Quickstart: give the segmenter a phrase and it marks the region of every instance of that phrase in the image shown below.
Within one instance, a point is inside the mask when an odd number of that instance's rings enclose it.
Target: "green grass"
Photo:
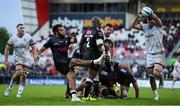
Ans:
[[[19,86],[15,86],[13,90],[9,96],[8,97],[4,97],[3,94],[4,91],[7,87],[7,85],[0,85],[0,105],[180,105],[180,89],[171,90],[169,89],[159,89],[160,99],[160,101],[154,101],[152,98],[152,92],[150,88],[140,88],[140,95],[139,99],[135,99],[134,96],[134,92],[133,88],[130,89],[129,98],[125,100],[117,99],[100,99],[96,101],[88,101],[84,103],[74,103],[70,102],[70,99],[65,99],[63,98],[65,90],[65,86],[33,86],[27,85],[25,88],[25,90],[22,98],[16,98],[17,88]]]

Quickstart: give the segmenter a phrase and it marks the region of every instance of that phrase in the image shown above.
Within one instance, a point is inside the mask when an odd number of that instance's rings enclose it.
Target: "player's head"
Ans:
[[[25,33],[25,29],[24,24],[20,23],[16,26],[18,34],[18,35],[23,36]]]
[[[148,16],[147,21],[150,26],[154,26],[156,22],[155,21],[153,18],[149,17]]]
[[[104,44],[108,50],[113,47],[113,42],[109,39],[105,39],[104,42]]]
[[[104,33],[106,37],[109,37],[113,32],[113,28],[112,24],[106,24],[105,28],[104,29]]]
[[[101,27],[101,22],[102,22],[100,17],[96,16],[92,17],[92,18],[91,22],[92,20],[92,25],[97,27]]]
[[[55,24],[57,25],[53,26],[52,30],[54,34],[60,36],[60,37],[64,37],[65,35],[65,28],[60,24]]]

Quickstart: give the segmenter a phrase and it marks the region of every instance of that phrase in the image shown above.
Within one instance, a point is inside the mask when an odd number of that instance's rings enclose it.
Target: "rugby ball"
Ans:
[[[147,17],[152,16],[153,12],[153,10],[152,9],[148,7],[143,7],[145,8],[142,8],[141,12],[144,17]]]

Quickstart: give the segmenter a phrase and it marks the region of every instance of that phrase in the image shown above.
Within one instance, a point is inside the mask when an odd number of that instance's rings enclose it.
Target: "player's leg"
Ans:
[[[74,58],[72,58],[70,63],[71,67],[77,66],[81,66],[90,67],[95,64],[102,64],[102,63],[104,59],[104,55],[101,55],[98,59],[90,60],[85,60]]]
[[[161,73],[159,77],[158,76],[159,80],[159,88],[163,88],[164,84],[164,76],[162,72]]]
[[[66,92],[64,98],[68,98],[72,96],[71,95],[69,86],[69,82],[67,80],[66,86],[67,84],[66,88]],[[79,73],[79,66],[77,66],[73,67],[73,69],[76,77]]]
[[[23,69],[21,72],[19,85],[18,92],[16,96],[17,97],[21,97],[23,93],[24,89],[24,88],[28,74],[31,72],[31,69],[27,67],[23,66],[22,65]]]
[[[159,100],[159,96],[156,83],[155,81],[155,77],[150,77],[150,82],[151,88],[153,92],[155,98],[153,99],[158,100]]]
[[[171,89],[173,90],[175,85],[175,83],[177,79],[177,78],[174,74],[173,77],[172,85]]]
[[[69,82],[67,80],[66,85],[66,91],[64,97],[65,98],[69,98],[70,96],[70,91],[69,86]]]
[[[21,72],[22,69],[20,65],[16,65],[15,70],[16,68],[16,70],[12,77],[9,85],[7,89],[5,90],[4,95],[4,96],[8,96],[11,91],[12,91],[13,87],[16,82],[17,78],[20,76]]]
[[[72,97],[71,101],[74,102],[84,102],[78,98],[77,95],[76,87],[75,76],[75,72],[71,70],[66,74],[66,76],[69,82],[69,86],[70,92],[72,96]]]
[[[86,78],[86,84],[85,91],[84,95],[83,100],[89,100],[90,95],[91,97],[90,92],[92,91],[93,85],[93,80],[96,76],[97,75],[97,71],[94,69],[90,68],[88,69],[89,73],[89,78]],[[96,100],[92,98],[91,98],[91,100]]]
[[[20,77],[19,88],[18,87],[18,92],[16,96],[17,97],[21,97],[23,93],[26,79],[27,76],[22,74]]]
[[[83,97],[84,93],[84,89],[86,85],[86,77],[85,77],[81,79],[80,83],[76,89],[78,93],[79,92],[80,92],[80,96]]]
[[[154,71],[154,67],[149,68],[146,70],[148,70],[148,74],[150,78],[150,83],[152,91],[153,91],[154,97],[155,100],[159,100],[159,95],[157,89],[156,81],[155,80],[155,76],[153,72]]]
[[[93,84],[95,96],[98,97],[99,93],[99,76],[98,73],[94,79]]]

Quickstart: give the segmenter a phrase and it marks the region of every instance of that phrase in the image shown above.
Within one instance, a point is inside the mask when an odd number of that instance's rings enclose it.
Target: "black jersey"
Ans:
[[[96,40],[101,39],[103,40],[104,39],[103,32],[99,29],[95,27],[90,27],[92,28],[87,29],[82,36],[80,44],[80,49],[84,51],[85,52],[90,50],[95,52],[99,52],[96,42]]]
[[[59,37],[53,36],[55,37],[50,37],[50,38],[44,45],[45,48],[49,48],[50,47],[52,52],[55,65],[59,65],[57,64],[62,63],[68,58],[68,48],[70,44],[70,37]]]
[[[133,83],[137,81],[135,80],[133,75],[129,73],[128,73],[125,71],[120,70],[116,70],[117,74],[117,82],[122,85],[125,85],[129,87],[131,83]]]
[[[103,85],[110,87],[114,86],[112,85],[116,83],[117,79],[117,72],[113,71],[111,71],[111,69],[109,67],[105,66],[103,66],[101,71],[99,73],[99,80],[102,84]],[[120,69],[118,67],[118,63],[115,62],[111,63],[111,64],[115,70]]]

